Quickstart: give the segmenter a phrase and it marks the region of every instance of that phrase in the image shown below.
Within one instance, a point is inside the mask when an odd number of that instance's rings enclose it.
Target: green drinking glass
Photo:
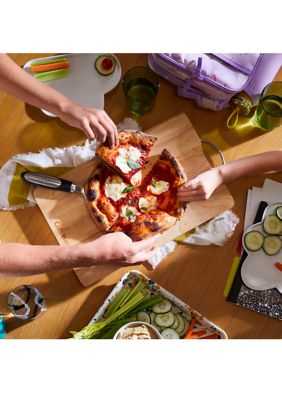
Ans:
[[[160,85],[158,76],[152,71],[148,68],[144,66],[138,66],[130,69],[125,75],[123,81],[123,88],[128,108],[131,113],[136,116],[140,116],[152,110],[154,105],[158,89]]]
[[[282,121],[282,81],[276,81],[267,85],[263,90],[260,96],[259,103],[255,113],[252,120],[255,125],[262,129],[267,130],[271,130],[281,125]]]

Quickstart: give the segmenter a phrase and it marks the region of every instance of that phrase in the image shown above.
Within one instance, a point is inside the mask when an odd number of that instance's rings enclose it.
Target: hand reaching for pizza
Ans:
[[[178,189],[178,200],[182,202],[187,202],[203,200],[209,199],[212,194],[217,187],[222,183],[222,178],[217,168],[213,168],[199,175],[195,178],[189,181]]]
[[[81,129],[85,134],[89,140],[93,140],[95,137],[99,142],[103,143],[107,140],[109,146],[112,147],[118,145],[118,134],[116,126],[104,110],[85,107],[71,102],[65,105],[58,116],[66,123],[71,126]]]
[[[107,234],[92,242],[84,244],[84,248],[86,257],[91,260],[92,264],[99,264],[116,263],[120,265],[130,265],[143,262],[150,259],[154,256],[157,249],[156,241],[160,235],[156,235],[148,239],[136,242],[133,242],[128,236],[121,232],[116,232]]]

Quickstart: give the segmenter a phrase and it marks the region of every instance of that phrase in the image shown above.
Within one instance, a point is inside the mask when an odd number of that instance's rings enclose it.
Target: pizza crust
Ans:
[[[96,171],[94,176],[86,183],[85,187],[86,201],[88,209],[94,221],[97,225],[102,231],[109,231],[114,223],[118,220],[119,216],[115,208],[110,201],[106,196],[102,195],[101,189],[102,167],[99,167]]]
[[[183,167],[179,161],[177,159],[169,150],[165,149],[162,152],[159,160],[161,161],[165,161],[170,167],[172,171],[175,176],[175,182],[174,187],[178,187],[182,185],[187,182],[188,179],[185,171]]]

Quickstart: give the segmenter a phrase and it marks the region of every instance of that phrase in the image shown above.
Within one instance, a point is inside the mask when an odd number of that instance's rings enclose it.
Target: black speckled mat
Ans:
[[[227,301],[234,303],[234,304],[265,315],[282,321],[282,296],[276,289],[272,289],[261,291],[251,289],[244,285],[241,276],[241,268],[243,263],[247,256],[247,253],[244,251],[242,255],[240,263],[233,282],[228,296]],[[254,222],[257,223],[261,221],[263,213],[265,209],[268,205],[266,202],[261,202],[258,209]]]

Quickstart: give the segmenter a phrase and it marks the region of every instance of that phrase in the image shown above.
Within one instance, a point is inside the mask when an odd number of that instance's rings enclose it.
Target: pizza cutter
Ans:
[[[21,174],[21,178],[26,182],[30,184],[34,184],[34,185],[49,189],[54,190],[72,193],[77,193],[83,195],[87,201],[87,197],[84,191],[84,188],[70,181],[64,179],[49,175],[41,173],[31,172],[25,172]]]

